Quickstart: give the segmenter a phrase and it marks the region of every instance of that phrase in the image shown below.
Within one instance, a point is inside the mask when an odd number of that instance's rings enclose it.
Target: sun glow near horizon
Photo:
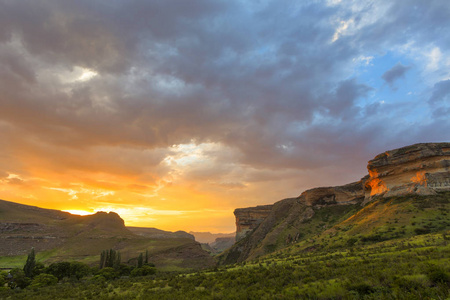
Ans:
[[[76,215],[83,216],[95,214],[97,212],[91,212],[83,210],[74,209],[71,209],[67,210],[62,210],[63,212],[67,212],[73,215]]]

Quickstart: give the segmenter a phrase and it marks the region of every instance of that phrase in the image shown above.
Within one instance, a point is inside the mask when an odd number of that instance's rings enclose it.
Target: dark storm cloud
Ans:
[[[398,63],[390,69],[385,72],[382,76],[382,79],[392,88],[394,88],[394,82],[401,78],[403,78],[408,70],[412,67],[408,66],[405,66],[400,63]]]
[[[241,1],[5,1],[0,2],[0,118],[15,128],[9,135],[20,134],[26,139],[39,138],[39,150],[51,152],[52,147],[74,149],[77,164],[82,160],[81,150],[93,152],[85,158],[95,159],[98,147],[126,147],[158,151],[151,159],[151,165],[157,165],[170,151],[156,150],[178,144],[188,143],[217,142],[234,149],[239,153],[232,157],[246,166],[257,168],[319,168],[333,164],[341,166],[356,158],[362,163],[397,139],[400,129],[389,129],[398,124],[394,117],[384,116],[368,109],[378,104],[363,105],[373,87],[352,75],[351,66],[359,56],[403,45],[410,40],[432,41],[438,46],[449,45],[449,39],[442,29],[449,26],[447,1],[379,3],[386,8],[385,14],[371,23],[366,21],[375,4],[369,4],[354,16],[352,8],[345,5],[327,6],[325,2],[279,2],[256,3]],[[410,68],[399,64],[383,74],[383,78],[390,86]],[[339,21],[351,18],[359,29],[343,33],[333,42]],[[88,69],[98,74],[89,81],[68,80],[78,67]],[[108,157],[121,156],[122,151],[112,151]],[[132,161],[130,170],[142,171]],[[63,166],[68,160],[56,156]],[[98,168],[109,170],[102,162]]]

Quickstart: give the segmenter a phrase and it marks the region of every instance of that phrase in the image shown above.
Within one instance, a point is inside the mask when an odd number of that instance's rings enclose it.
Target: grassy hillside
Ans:
[[[386,198],[376,198],[349,218],[320,233],[316,237],[304,240],[296,245],[296,248],[303,250],[309,248],[339,248],[356,247],[382,241],[390,240],[437,232],[444,232],[450,229],[450,192],[444,192],[436,195],[428,196],[411,195]]]
[[[224,264],[252,260],[265,255],[288,247],[292,244],[296,244],[295,248],[304,249],[341,248],[351,246],[355,246],[392,239],[448,230],[450,226],[448,214],[450,210],[450,192],[443,192],[436,195],[426,196],[412,195],[386,198],[378,197],[362,208],[361,204],[345,205],[336,205],[313,207],[303,205],[294,199],[286,199],[274,205],[274,209],[279,211],[273,219],[267,219],[247,237],[237,243],[230,249],[219,256],[219,261]]]
[[[214,265],[214,261],[189,234],[163,232],[156,229],[148,229],[153,234],[156,230],[158,234],[165,233],[164,238],[148,237],[148,230],[141,228],[131,228],[139,232],[134,233],[125,227],[124,222],[117,214],[100,212],[94,215],[84,216],[78,216],[55,210],[44,209],[0,200],[0,268],[10,268],[22,266],[28,253],[32,247],[36,248],[38,261],[47,264],[59,261],[78,261],[93,265],[98,263],[101,251],[108,249],[114,249],[121,252],[122,260],[124,262],[134,259],[147,250],[153,263],[162,270],[183,270]]]

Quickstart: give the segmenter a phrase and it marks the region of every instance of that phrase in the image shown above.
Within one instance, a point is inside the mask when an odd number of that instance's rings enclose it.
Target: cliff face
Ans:
[[[327,209],[336,213],[349,213],[348,209],[332,208],[342,206],[356,206],[361,208],[360,204],[364,205],[378,196],[390,197],[414,193],[424,195],[435,194],[440,191],[450,191],[450,143],[429,143],[425,144],[417,144],[385,152],[377,156],[368,163],[368,175],[356,182],[341,186],[333,187],[321,187],[308,190],[304,192],[298,197],[279,201],[272,205],[235,209],[236,223],[236,243],[223,258],[224,263],[238,262],[271,252],[284,246],[280,240],[295,241],[305,233],[301,229],[303,223],[312,221],[319,210]],[[341,216],[335,216],[337,220]]]
[[[425,144],[417,144],[410,146],[385,152],[377,156],[372,160],[369,161],[368,166],[369,177],[365,183],[365,203],[370,201],[373,196],[382,196],[387,197],[403,195],[414,193],[424,195],[428,195],[435,194],[439,191],[446,191],[450,190],[450,143],[429,143]]]
[[[273,205],[268,205],[245,208],[236,209],[234,213],[236,217],[236,242],[241,240],[251,233],[263,223],[268,218],[272,221],[266,221],[263,227],[270,230],[272,228],[266,224],[275,222],[281,218],[291,216],[293,220],[298,219],[310,218],[314,214],[312,209],[306,209],[309,207],[319,208],[331,205],[344,205],[355,204],[362,201],[364,197],[364,178],[360,181],[341,186],[333,187],[324,187],[316,188],[303,192],[299,197],[295,198],[286,199],[278,202]],[[266,232],[261,235],[265,236]]]
[[[238,241],[245,237],[245,236],[259,225],[269,214],[272,208],[272,205],[264,205],[260,206],[236,209],[234,212],[236,219],[236,241]]]

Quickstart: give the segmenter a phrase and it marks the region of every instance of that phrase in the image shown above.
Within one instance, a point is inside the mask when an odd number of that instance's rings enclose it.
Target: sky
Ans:
[[[118,212],[128,225],[154,227],[167,230],[230,232],[236,230],[233,209],[271,203],[297,195],[309,188],[339,185],[357,181],[367,173],[367,161],[384,151],[416,143],[450,142],[450,0],[307,1],[181,0],[86,0],[70,1],[48,0],[0,0],[0,199],[59,210],[112,211]]]

